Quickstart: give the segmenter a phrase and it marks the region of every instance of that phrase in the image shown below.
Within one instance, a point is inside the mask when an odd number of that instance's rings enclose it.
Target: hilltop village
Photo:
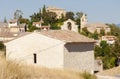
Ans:
[[[14,60],[18,63],[20,63],[34,66],[43,66],[49,68],[70,69],[70,70],[79,71],[83,72],[86,71],[90,73],[102,72],[105,69],[109,69],[120,65],[120,42],[119,37],[120,35],[119,30],[120,30],[116,25],[112,24],[106,24],[98,22],[99,23],[88,23],[88,21],[87,14],[83,12],[77,12],[76,15],[72,12],[68,12],[64,9],[59,8],[55,7],[50,7],[42,6],[44,7],[37,12],[30,16],[30,19],[29,19],[22,17],[21,11],[20,10],[16,10],[14,14],[14,18],[9,20],[4,19],[4,22],[0,22],[0,48],[3,53],[1,54],[5,56],[6,60],[10,60],[14,61]],[[4,44],[4,46],[1,45]]]

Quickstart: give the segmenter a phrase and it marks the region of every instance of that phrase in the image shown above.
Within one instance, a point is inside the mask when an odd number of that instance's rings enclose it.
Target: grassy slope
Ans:
[[[13,62],[9,61],[6,62],[5,60],[0,58],[0,79],[83,79],[80,75],[80,73],[71,71],[64,70],[60,70],[50,69],[37,67],[27,66],[20,65]]]

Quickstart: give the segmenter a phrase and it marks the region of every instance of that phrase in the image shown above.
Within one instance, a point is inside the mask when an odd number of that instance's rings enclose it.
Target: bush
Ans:
[[[96,76],[91,74],[87,72],[84,72],[81,76],[85,79],[97,79],[97,77]]]
[[[0,50],[4,49],[5,46],[4,46],[3,42],[0,41]]]

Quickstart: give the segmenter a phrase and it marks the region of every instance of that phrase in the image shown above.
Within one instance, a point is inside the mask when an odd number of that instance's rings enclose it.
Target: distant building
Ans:
[[[53,12],[57,14],[57,19],[58,19],[62,18],[62,14],[64,17],[66,14],[66,13],[65,9],[61,9],[56,7],[47,7],[47,11],[49,12]]]
[[[110,32],[111,32],[111,30],[109,26],[105,24],[101,23],[90,23],[92,24],[87,24],[86,26],[88,31],[92,33],[94,33],[96,30],[99,34],[101,32],[99,31],[103,29],[104,30],[106,34]]]
[[[50,29],[50,25],[46,26],[42,26],[41,29],[42,30],[49,30]]]
[[[11,40],[17,37],[18,35],[18,33],[5,32],[0,32],[0,41],[6,42]]]
[[[68,30],[76,32],[78,32],[78,25],[76,25],[76,22],[70,19],[69,19],[65,21],[64,22],[62,26],[61,25],[61,30]]]
[[[77,33],[72,31],[58,30],[51,30],[47,31],[44,31],[29,33],[23,36],[13,40],[5,44],[6,46],[6,59],[9,60],[15,60],[17,63],[26,64],[38,66],[42,66],[50,68],[68,69],[72,70],[81,71],[86,71],[92,73],[94,70],[94,40],[86,37]]]
[[[80,28],[81,30],[80,30],[82,33],[82,30],[85,26],[86,27],[87,22],[88,22],[86,14],[83,14],[81,18],[80,19]]]
[[[43,21],[42,20],[38,22],[33,22],[33,25],[36,26],[36,27],[41,29],[42,30],[49,30],[50,29],[50,25],[46,26],[42,25]]]
[[[0,22],[0,28],[5,27],[9,26],[8,25],[8,23]]]
[[[114,44],[116,39],[118,38],[116,36],[106,35],[108,36],[103,36],[101,37],[101,41],[106,41],[108,45],[109,44]]]
[[[19,25],[19,23],[18,19],[11,19],[8,23],[8,27],[15,27]]]
[[[41,17],[41,20],[38,22],[33,22],[33,25],[39,28],[41,28],[43,23],[44,23],[44,22]]]
[[[39,28],[43,25],[42,24],[41,22],[33,22],[33,26],[35,26]]]
[[[80,20],[80,28],[82,33],[82,29],[86,27],[89,32],[94,33],[96,30],[99,34],[101,29],[102,31],[102,28],[105,32],[106,35],[107,33],[111,32],[111,30],[109,26],[103,23],[88,23],[88,20],[86,15],[84,13]]]
[[[18,19],[11,19],[8,23],[8,27],[10,30],[10,32],[25,32],[27,29],[26,23],[20,24]]]
[[[6,41],[10,40],[14,38],[18,35],[18,33],[22,32],[26,32],[28,28],[26,24],[25,23],[21,24],[19,22],[17,19],[13,19],[8,22],[9,23],[0,22],[0,41]]]

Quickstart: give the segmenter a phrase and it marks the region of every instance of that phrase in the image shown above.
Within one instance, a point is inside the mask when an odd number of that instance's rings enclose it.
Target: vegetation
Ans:
[[[75,20],[74,19],[74,13],[72,12],[67,12],[66,15],[66,20],[69,19]]]
[[[80,75],[85,79],[96,79],[98,78],[94,75],[89,74],[91,73],[85,72],[82,74]]]
[[[2,41],[0,41],[0,50],[6,49],[5,48],[5,47]]]
[[[76,22],[79,26],[78,28],[80,28],[80,19],[82,17],[83,13],[84,12],[77,12],[76,14],[76,18],[74,12],[70,11],[71,12],[66,12],[66,13],[65,17],[62,13],[61,17],[62,16],[61,18],[57,18],[57,17],[56,13],[47,11],[46,8],[45,4],[42,9],[41,9],[37,12],[31,15],[30,18],[31,19],[29,24],[29,28],[33,28],[32,24],[31,26],[32,22],[37,22],[41,20],[41,18],[44,22],[43,25],[50,25],[51,27],[51,29],[60,29],[60,27],[63,23],[64,21],[68,19],[72,19],[72,20],[76,21]],[[30,30],[31,32],[31,29]]]
[[[87,27],[83,27],[85,28],[82,28],[82,30],[81,34],[86,36],[90,38],[92,38],[96,40],[99,38],[100,34],[99,35],[97,31],[96,31],[93,33],[89,32],[87,29]]]
[[[106,25],[110,26],[111,30],[111,35],[113,35],[119,37],[120,35],[120,27],[119,27],[114,24],[108,24]]]
[[[117,60],[120,59],[120,28],[118,27],[114,24],[107,24],[109,27],[110,25],[111,31],[112,32],[107,34],[109,35],[113,35],[117,37],[118,38],[115,43],[114,45],[108,45],[106,41],[101,41],[100,45],[96,45],[94,50],[96,59],[98,57],[100,57],[102,59],[103,63],[103,68],[105,69],[109,69],[114,67],[118,65],[117,62],[118,64]],[[105,35],[105,30],[103,29],[100,30],[100,34],[96,33],[98,32],[96,31],[93,33],[89,32],[86,27],[84,29],[83,27],[81,34],[82,34],[90,38],[95,38],[93,39],[98,40],[100,37]]]
[[[109,69],[114,67],[118,65],[118,61],[117,61],[120,57],[120,28],[118,27],[114,24],[106,24],[109,25],[111,29],[111,33],[108,33],[117,37],[117,39],[114,45],[108,45],[106,41],[101,41],[100,45],[96,45],[95,47],[95,51],[94,49],[95,53],[95,57],[100,57],[102,59],[103,63],[104,70],[105,69]],[[100,36],[104,35],[105,34],[103,29],[103,32],[101,29],[101,33]]]
[[[95,76],[88,73],[80,74],[82,73],[70,71],[68,70],[64,70],[50,69],[42,67],[33,66],[23,65],[15,63],[15,60],[14,62],[10,61],[6,61],[5,59],[0,57],[0,79],[96,79]]]
[[[16,10],[14,13],[14,19],[18,19],[22,17],[22,13],[23,14],[21,10]]]

